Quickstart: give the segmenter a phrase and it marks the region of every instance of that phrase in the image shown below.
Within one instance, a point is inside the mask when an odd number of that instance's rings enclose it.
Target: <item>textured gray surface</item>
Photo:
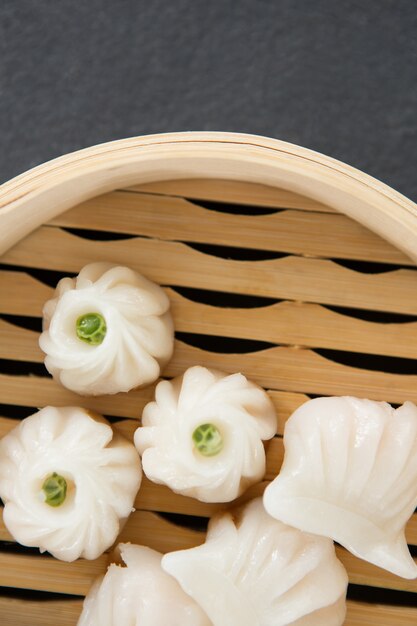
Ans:
[[[286,140],[326,153],[370,173],[417,200],[417,0],[215,0],[89,0],[85,2],[61,0],[1,0],[0,11],[0,182],[50,158],[96,143],[134,135],[181,130],[221,130],[257,133]]]

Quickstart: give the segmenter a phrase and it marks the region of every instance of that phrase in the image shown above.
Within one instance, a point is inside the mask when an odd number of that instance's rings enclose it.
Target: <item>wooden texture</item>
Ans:
[[[412,261],[397,249],[359,224],[340,214],[325,214],[286,210],[270,215],[239,215],[238,206],[233,214],[203,208],[184,199],[140,193],[114,192],[90,200],[54,218],[52,224],[69,228],[91,229],[161,238],[167,240],[183,241],[284,252],[312,256],[363,260],[377,262],[413,265]]]
[[[137,419],[140,418],[143,408],[153,397],[155,384],[141,390],[133,390],[125,394],[121,393],[106,397],[81,397],[76,394],[67,390],[49,377],[0,374],[0,397],[5,404],[30,407],[38,407],[50,404],[57,406],[68,406],[81,404],[87,408],[107,415]],[[278,434],[282,435],[285,421],[296,408],[309,399],[307,395],[283,391],[267,390],[268,394],[275,406],[278,417]],[[0,429],[3,422],[0,418]]]
[[[46,612],[45,601],[23,600],[7,597],[2,597],[0,601],[0,614],[4,620],[4,624],[15,624],[19,626],[67,626],[72,626],[76,623],[82,608],[82,600],[69,598],[58,600],[50,600]],[[385,605],[378,605],[349,601],[348,606],[347,618],[344,626],[415,626],[417,613],[416,609],[405,607],[400,607]]]
[[[271,208],[299,209],[303,211],[335,212],[331,207],[315,201],[306,195],[302,195],[282,189],[255,183],[247,183],[243,181],[224,180],[203,178],[195,178],[193,179],[184,179],[160,181],[132,186],[128,191],[161,195],[177,196],[190,199],[202,199],[215,202]]]
[[[409,400],[417,402],[417,374],[400,374],[362,369],[337,363],[310,350],[293,347],[274,347],[252,353],[245,354],[242,368],[242,354],[209,352],[176,340],[173,358],[165,370],[165,374],[169,377],[180,375],[187,367],[199,364],[229,372],[241,371],[247,376],[266,388],[307,394],[324,395],[351,395],[395,403],[400,403]],[[0,319],[0,358],[9,358],[22,361],[43,362],[43,356],[38,344],[38,334],[34,331],[20,328]],[[303,376],[299,377],[302,370]]]
[[[0,234],[0,252],[5,251],[40,224],[51,219],[76,204],[105,192],[129,185],[187,178],[219,178],[261,184],[285,189],[306,196],[348,215],[390,241],[412,258],[416,256],[413,232],[417,215],[416,206],[406,198],[380,182],[344,164],[323,155],[284,142],[256,136],[229,133],[179,133],[132,138],[97,146],[62,157],[32,170],[3,185],[0,190],[1,225]]]
[[[57,229],[45,226],[32,233],[5,254],[2,259],[5,264],[43,268],[76,273],[87,263],[104,259],[116,264],[129,265],[134,269],[143,272],[151,279],[163,285],[175,284],[179,286],[274,298],[298,300],[362,309],[417,315],[417,271],[413,269],[403,269],[375,274],[367,274],[347,269],[330,260],[292,256],[272,260],[250,261],[227,260],[197,251],[182,243],[151,239],[137,238],[121,241],[91,241]],[[171,273],[174,264],[175,274]]]
[[[182,296],[172,288],[165,288],[166,292],[170,299],[176,330],[207,335],[245,339],[254,339],[253,328],[256,328],[256,340],[272,343],[331,349],[409,358],[417,358],[417,322],[387,323],[383,324],[357,319],[348,315],[336,312],[320,305],[301,302],[282,301],[271,305],[254,308],[221,308],[190,300]],[[52,297],[53,289],[24,273],[6,270],[0,273],[0,313],[21,316],[27,315],[41,317],[43,304]],[[305,324],[305,319],[309,319],[309,325]]]
[[[91,581],[98,575],[105,572],[108,560],[104,555],[93,561],[81,560],[68,564],[49,557],[43,558],[39,555],[12,555],[0,552],[0,585],[17,586],[25,588],[32,588],[42,591],[46,590],[75,595],[86,595],[91,585]],[[175,526],[152,513],[141,513],[135,521],[140,529],[141,543],[162,552],[195,547],[204,542],[204,533]],[[348,572],[350,582],[357,584],[364,584],[383,588],[400,589],[417,593],[417,580],[404,580],[392,574],[356,558],[343,548],[337,547],[336,553]],[[127,531],[123,536],[123,541],[131,535]],[[32,572],[36,572],[36,580],[31,579]],[[17,569],[13,577],[10,567]]]
[[[191,365],[199,363],[229,371],[241,370],[266,388],[279,414],[278,435],[266,445],[267,468],[264,482],[249,489],[236,503],[258,496],[279,470],[283,459],[282,431],[289,415],[312,395],[354,395],[398,403],[408,399],[417,401],[417,371],[412,364],[417,355],[417,272],[407,254],[417,258],[417,213],[414,204],[380,183],[333,160],[281,143],[260,138],[193,134],[182,136],[145,138],[94,148],[33,170],[0,188],[0,245],[5,252],[0,270],[0,335],[0,403],[8,417],[0,417],[0,437],[17,424],[17,417],[39,406],[79,404],[120,419],[115,426],[130,439],[139,423],[144,405],[152,399],[154,387],[109,397],[81,398],[40,373],[41,354],[31,325],[52,293],[53,272],[73,274],[89,261],[104,260],[127,264],[163,285],[170,299],[178,333],[175,354],[163,376],[175,376]],[[62,563],[33,551],[4,550],[0,543],[0,586],[67,594],[67,600],[48,596],[42,604],[35,596],[0,594],[0,624],[21,625],[76,624],[82,601],[70,596],[86,594],[96,574],[106,571],[107,555],[93,562]],[[197,546],[205,536],[193,526],[226,506],[203,503],[181,496],[144,478],[134,512],[120,534],[120,540],[140,542],[162,551]],[[405,596],[403,607],[349,601],[347,626],[399,626],[417,623],[417,611],[406,606],[411,596]],[[417,592],[417,582],[403,580],[355,558],[341,547],[337,553],[347,568],[351,582],[362,586],[365,599],[369,587]],[[406,527],[408,543],[417,546],[417,518],[415,514]],[[0,516],[0,542],[13,541]],[[164,513],[188,516],[165,520]],[[232,180],[216,180],[220,172]]]

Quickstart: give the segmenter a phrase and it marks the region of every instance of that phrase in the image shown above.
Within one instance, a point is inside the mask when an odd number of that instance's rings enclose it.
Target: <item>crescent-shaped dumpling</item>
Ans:
[[[164,572],[161,567],[161,554],[147,547],[121,543],[118,548],[124,565],[111,564],[105,576],[98,579],[85,599],[81,616],[77,626],[211,626],[208,618],[195,602],[185,594],[176,580]]]
[[[237,513],[224,512],[217,515],[210,522],[206,542],[196,548],[166,554],[162,561],[162,568],[176,578],[185,592],[197,601],[215,626],[342,626],[346,611],[345,599],[348,579],[345,569],[336,557],[333,542],[329,539],[301,532],[270,517],[263,508],[262,499],[258,497]]]
[[[408,550],[403,528],[417,506],[417,407],[409,401],[396,410],[387,403],[347,397],[314,399],[302,405],[288,420],[284,433],[285,455],[281,472],[265,491],[264,504],[268,512],[279,520],[303,530],[333,538],[357,556],[405,578],[416,578],[417,566]]]

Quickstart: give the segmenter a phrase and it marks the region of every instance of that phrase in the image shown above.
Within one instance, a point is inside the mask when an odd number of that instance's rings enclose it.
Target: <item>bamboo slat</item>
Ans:
[[[106,571],[108,557],[104,555],[93,561],[79,560],[68,563],[50,557],[46,557],[9,553],[0,551],[0,586],[17,587],[23,589],[34,589],[38,591],[46,591],[76,595],[86,595],[95,578]]]
[[[109,396],[87,397],[82,397],[66,389],[51,378],[47,377],[0,374],[0,396],[2,403],[19,406],[42,407],[47,405],[58,406],[76,406],[81,405],[87,408],[106,415],[139,419],[145,405],[153,399],[155,384],[140,390],[133,390],[128,393],[122,393]],[[303,400],[301,395],[299,403],[301,404]],[[284,403],[285,397],[281,402]]]
[[[75,626],[82,609],[82,600],[69,597],[64,599],[48,601],[47,608],[43,600],[25,600],[6,597],[0,597],[0,614],[4,620],[4,624],[18,624],[18,626],[67,626]],[[377,605],[358,602],[348,601],[347,606],[348,610],[345,626],[415,626],[417,619],[417,609],[409,607],[400,607],[385,605]]]
[[[410,626],[417,624],[417,609],[410,607],[368,604],[368,603],[348,601],[347,606],[348,610],[345,626]]]
[[[331,207],[294,192],[270,186],[250,182],[227,180],[195,178],[191,179],[184,179],[161,181],[130,186],[127,190],[142,193],[148,193],[161,195],[176,196],[192,199],[196,199],[246,205],[253,205],[272,208],[287,208],[327,212],[334,212]]]
[[[403,269],[381,274],[364,274],[344,268],[329,260],[295,257],[286,257],[274,260],[252,262],[226,260],[198,252],[181,243],[137,238],[121,241],[93,241],[84,239],[51,227],[41,227],[19,243],[3,256],[2,261],[7,264],[76,272],[84,265],[90,262],[103,260],[129,266],[161,284],[200,288],[219,291],[322,303],[355,308],[411,314],[417,314],[417,270]]]
[[[0,374],[0,398],[4,404],[33,407],[42,407],[49,404],[55,406],[77,406],[81,404],[86,408],[111,416],[138,419],[141,415],[144,406],[154,398],[154,385],[141,389],[109,396],[89,397],[81,397],[64,388],[51,378],[46,377]],[[282,435],[285,422],[292,413],[302,404],[309,399],[307,395],[282,391],[266,390],[274,405],[278,416],[278,434]],[[0,430],[2,422],[0,417]]]
[[[173,493],[169,488],[160,485],[156,486],[144,476],[141,488],[135,502],[135,506],[137,509],[162,513],[167,511],[178,514],[191,515],[201,517],[210,517],[220,510],[227,508],[226,504],[214,504],[204,503],[197,500]],[[269,481],[264,481],[249,488],[238,500],[233,503],[237,506],[244,503],[251,499],[262,495]],[[414,515],[411,519],[410,526],[407,532],[407,536],[411,545],[417,545],[416,536],[416,520]]]
[[[300,302],[282,302],[259,308],[221,308],[192,301],[182,296],[172,289],[167,288],[166,292],[170,299],[176,329],[183,332],[262,341],[273,343],[359,352],[409,358],[417,358],[417,322],[399,323],[378,323],[366,321],[335,312],[319,305]],[[27,274],[15,271],[2,271],[0,275],[0,313],[22,316],[26,315],[41,316],[43,304],[52,296],[53,290]]]
[[[174,356],[163,373],[168,377],[177,376],[183,373],[188,366],[199,365],[215,368],[231,373],[242,370],[246,376],[266,388],[307,394],[324,395],[351,395],[400,404],[406,400],[417,402],[417,375],[388,373],[350,367],[331,361],[310,350],[293,348],[277,347],[246,354],[244,358],[244,368],[242,368],[242,354],[229,354],[208,352],[176,340]],[[38,345],[38,334],[0,320],[0,358],[10,358],[23,361],[42,362],[44,357]]]
[[[0,273],[0,312],[6,314],[37,316],[42,316],[42,309],[45,302],[52,297],[53,289],[23,272],[2,270]]]
[[[269,388],[318,395],[351,395],[395,403],[403,403],[406,399],[417,402],[417,375],[394,374],[350,367],[336,363],[306,349],[276,347],[244,355],[244,374],[262,386]],[[207,367],[219,368],[231,373],[242,369],[242,354],[218,354],[205,351],[177,342],[173,359],[164,372],[168,376],[176,376],[192,365],[202,364]]]
[[[417,593],[417,579],[411,580],[406,580],[379,568],[369,563],[362,561],[343,548],[336,546],[336,554],[343,564],[347,571],[349,576],[349,581],[354,584],[371,586],[412,592]]]
[[[263,341],[271,343],[349,351],[361,353],[410,358],[417,358],[417,322],[399,323],[379,323],[366,321],[335,312],[317,304],[284,301],[266,307],[245,309],[233,308],[220,308],[193,302],[181,296],[172,289],[168,289],[175,323],[179,331],[208,335]]]
[[[165,553],[173,549],[175,543],[175,549],[185,549],[197,546],[204,542],[204,533],[196,531],[177,525],[167,522],[158,515],[152,512],[142,510],[138,510],[131,515],[128,520],[117,539],[117,543],[124,542],[129,542],[140,544],[145,541],[148,546],[152,548]],[[0,541],[13,541],[13,538],[8,531],[4,524],[2,513],[0,511]],[[175,535],[175,542],[172,540]]]
[[[64,599],[51,599],[46,602],[43,598],[38,600],[0,596],[0,614],[3,626],[58,626],[76,626],[78,618],[81,613],[83,600],[69,597]]]
[[[230,246],[333,258],[358,259],[377,262],[413,265],[412,261],[403,253],[364,227],[344,215],[285,210],[273,215],[253,216],[223,213],[205,209],[184,199],[147,194],[120,192],[113,192],[89,200],[54,218],[50,223],[59,226],[83,229],[91,229],[161,238],[162,239]]]
[[[107,559],[105,555],[94,561],[79,560],[70,564],[50,558],[45,559],[38,555],[33,556],[0,552],[0,585],[6,585],[8,580],[8,586],[18,586],[22,588],[32,588],[76,595],[85,595],[88,591],[94,578],[105,571],[107,564]],[[336,554],[346,568],[351,583],[417,592],[417,580],[405,580],[355,557],[342,548],[336,546]],[[170,551],[178,549],[183,545],[193,546],[203,542],[204,534],[188,529],[182,529],[178,544],[176,528],[158,516],[153,516],[154,525],[142,524],[142,544],[147,545],[161,551],[166,548]],[[36,579],[32,581],[32,587],[26,586],[30,581],[30,574],[36,574]],[[168,527],[171,527],[171,534],[168,533]],[[29,581],[25,580],[25,571]]]
[[[131,542],[140,543],[144,534],[147,533],[151,536],[152,530],[158,527],[158,537],[159,547],[155,548],[163,552],[171,550],[172,535],[175,533],[182,547],[176,549],[184,549],[202,543],[202,539],[201,534],[179,526],[175,526],[175,531],[170,523],[163,520],[150,511],[142,510],[137,510],[129,519],[118,540],[119,541],[124,541],[130,538]],[[417,512],[410,519],[406,527],[406,537],[408,545],[417,545]],[[246,496],[242,499],[246,500],[251,496]],[[156,516],[159,520],[157,525],[156,521]],[[159,485],[154,487],[159,490]],[[265,487],[267,483],[266,481],[263,486]]]

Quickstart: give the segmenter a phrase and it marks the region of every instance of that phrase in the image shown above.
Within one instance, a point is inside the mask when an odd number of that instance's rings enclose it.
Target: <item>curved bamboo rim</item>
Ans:
[[[57,158],[18,176],[0,187],[0,255],[40,225],[75,205],[99,194],[130,185],[182,178],[219,178],[263,184],[296,192],[328,205],[358,221],[389,241],[417,262],[417,205],[385,184],[341,162],[310,150],[277,140],[254,135],[210,132],[188,132],[152,135],[131,138],[98,145]]]

